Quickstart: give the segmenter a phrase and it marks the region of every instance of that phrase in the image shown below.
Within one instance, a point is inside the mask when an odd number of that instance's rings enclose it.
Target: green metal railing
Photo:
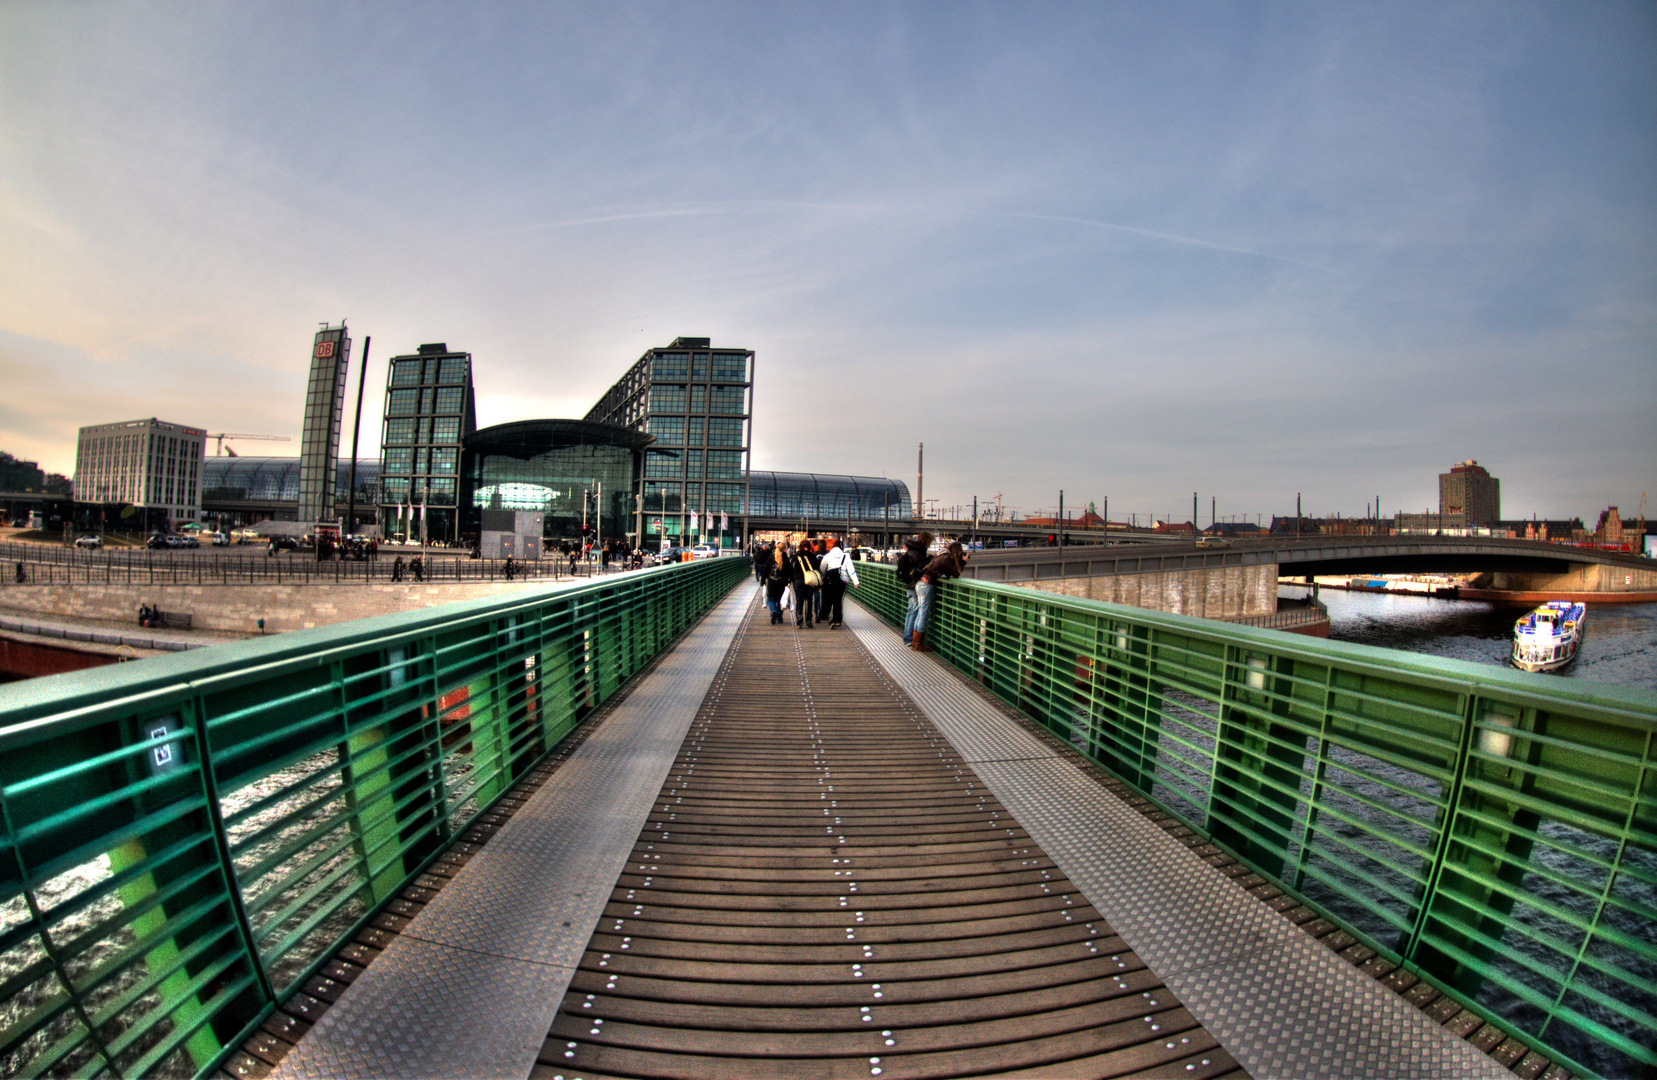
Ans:
[[[1574,1071],[1628,1077],[1657,1067],[1657,694],[1105,604],[990,583],[952,581],[941,586],[928,626],[928,644],[949,663],[1327,914],[1388,958],[1428,977]],[[887,566],[865,564],[856,598],[895,622],[903,618],[905,595]]]
[[[0,1075],[190,1076],[217,1066],[283,998],[310,978],[336,948],[596,706],[748,574],[748,560],[716,559],[405,613],[5,686],[0,698]]]

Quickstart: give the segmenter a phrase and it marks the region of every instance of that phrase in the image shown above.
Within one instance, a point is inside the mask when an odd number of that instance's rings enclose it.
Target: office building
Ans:
[[[631,532],[642,546],[689,542],[707,533],[706,521],[743,514],[746,503],[746,475],[750,461],[752,388],[754,353],[750,350],[712,347],[709,337],[677,337],[668,347],[648,349],[589,411],[585,420],[633,429],[655,439],[643,452],[642,469],[634,482]]]
[[[315,335],[305,401],[300,450],[299,520],[306,522],[333,520],[332,491],[338,456],[351,343],[343,321],[337,328],[327,324]]]
[[[381,457],[380,526],[387,537],[407,536],[437,543],[460,541],[463,498],[461,457],[466,441],[476,430],[471,353],[450,351],[445,343],[420,345],[417,353],[394,357],[389,361]]]
[[[153,515],[156,525],[181,523],[199,519],[206,432],[202,429],[151,419],[82,427],[78,435],[73,497],[76,502],[111,505],[122,504],[155,513],[143,515],[147,528]]]
[[[1449,473],[1439,474],[1440,503],[1439,514],[1444,527],[1457,528],[1495,527],[1500,520],[1500,504],[1499,481],[1472,459],[1453,465]]]

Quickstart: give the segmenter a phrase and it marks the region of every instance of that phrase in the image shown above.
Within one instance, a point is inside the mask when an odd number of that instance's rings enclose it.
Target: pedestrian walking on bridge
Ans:
[[[840,628],[843,621],[843,598],[848,585],[860,588],[860,583],[853,561],[840,541],[831,539],[829,552],[823,557],[820,569],[822,577],[822,616],[826,619],[831,630]]]
[[[791,577],[791,582],[794,593],[797,628],[815,628],[816,618],[813,604],[822,580],[818,558],[809,539],[803,540],[793,559]]]

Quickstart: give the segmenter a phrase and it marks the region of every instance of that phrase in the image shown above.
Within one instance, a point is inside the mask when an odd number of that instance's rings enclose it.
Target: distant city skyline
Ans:
[[[1657,487],[1657,9],[1645,3],[1385,6],[1244,3],[976,6],[846,4],[828,9],[653,4],[414,7],[393,20],[363,3],[12,2],[0,10],[0,450],[71,475],[78,427],[157,416],[218,431],[300,436],[311,339],[325,320],[375,340],[366,381],[384,387],[387,358],[439,340],[475,356],[478,424],[581,416],[645,349],[691,334],[752,348],[765,374],[754,401],[753,468],[893,476],[914,488],[916,444],[926,443],[925,497],[946,508],[1001,500],[1027,517],[1106,501],[1113,519],[1188,518],[1195,490],[1201,519],[1290,514],[1362,516],[1377,495],[1384,515],[1437,508],[1439,473],[1473,458],[1501,480],[1503,517],[1589,518]],[[364,421],[363,446],[379,447],[378,421]]]

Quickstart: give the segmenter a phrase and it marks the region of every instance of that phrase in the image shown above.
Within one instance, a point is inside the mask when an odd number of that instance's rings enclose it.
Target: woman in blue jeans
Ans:
[[[967,557],[959,541],[950,543],[947,549],[926,565],[916,586],[918,606],[913,633],[912,650],[919,652],[931,652],[925,641],[926,627],[938,583],[947,578],[958,577],[964,567]]]

